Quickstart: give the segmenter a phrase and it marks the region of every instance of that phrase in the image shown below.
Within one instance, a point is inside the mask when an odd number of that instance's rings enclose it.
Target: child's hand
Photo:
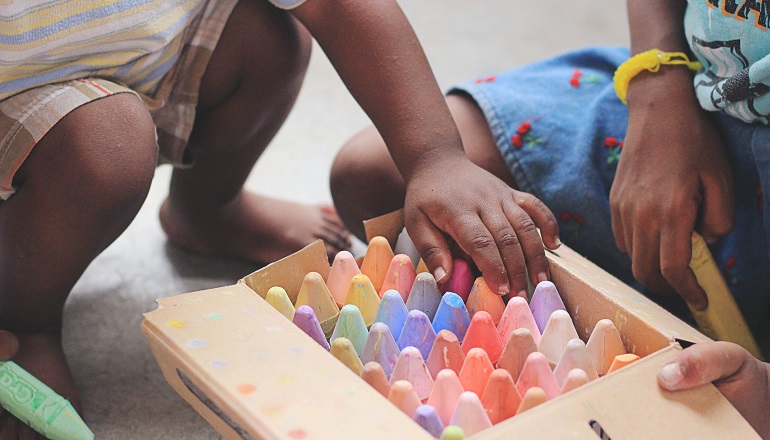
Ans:
[[[724,148],[712,121],[698,105],[693,93],[690,73],[683,67],[665,67],[656,73],[644,73],[634,78],[629,89],[629,127],[610,196],[613,231],[618,248],[631,256],[634,276],[644,285],[657,293],[678,293],[689,303],[700,310],[707,306],[707,299],[689,266],[691,255],[691,238],[698,216],[702,216],[701,234],[710,242],[734,228],[734,208],[732,180]]]
[[[759,361],[738,345],[726,342],[708,342],[694,345],[680,352],[674,361],[661,367],[658,374],[658,382],[662,388],[671,391],[688,389],[712,382],[763,438],[770,438],[770,365]]]
[[[408,231],[428,267],[439,281],[452,270],[452,257],[444,234],[451,236],[463,250],[473,258],[491,289],[503,295],[510,292],[527,297],[527,268],[533,284],[551,278],[542,243],[554,250],[560,245],[558,225],[552,213],[540,200],[529,194],[514,190],[491,174],[473,164],[464,155],[443,159],[415,173],[408,183],[405,207],[405,218]],[[536,226],[541,229],[543,238],[538,234]]]

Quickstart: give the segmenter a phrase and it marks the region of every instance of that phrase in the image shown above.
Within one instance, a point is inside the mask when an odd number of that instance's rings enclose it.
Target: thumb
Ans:
[[[19,346],[19,342],[17,338],[14,334],[4,330],[0,330],[0,361],[7,360],[15,356],[18,350]]]
[[[438,283],[446,282],[450,278],[453,266],[453,260],[448,244],[444,235],[424,214],[418,214],[417,218],[409,222],[407,226],[407,231],[429,270]]]
[[[658,373],[658,381],[660,386],[665,389],[671,391],[690,389],[708,383],[724,380],[731,379],[741,371],[744,364],[752,357],[746,350],[735,344],[724,342],[707,342],[694,345],[680,352],[673,361],[662,366]]]

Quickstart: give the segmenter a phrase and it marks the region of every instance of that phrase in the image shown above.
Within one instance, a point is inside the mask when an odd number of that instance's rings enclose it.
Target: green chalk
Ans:
[[[440,440],[463,440],[465,437],[464,431],[457,426],[449,425],[443,431],[441,435]]]
[[[0,362],[0,405],[9,412],[44,436],[52,440],[94,440],[94,435],[67,400],[12,361]]]

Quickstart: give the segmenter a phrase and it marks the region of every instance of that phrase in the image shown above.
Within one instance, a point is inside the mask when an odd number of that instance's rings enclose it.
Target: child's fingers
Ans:
[[[508,219],[514,227],[520,243],[520,253],[523,253],[524,261],[520,262],[522,267],[525,262],[531,282],[535,285],[542,281],[550,280],[550,269],[545,254],[543,246],[543,240],[538,231],[534,221],[513,199],[503,202],[503,208]],[[527,296],[520,290],[513,290],[520,296]],[[527,288],[526,284],[523,289]]]
[[[416,217],[407,219],[407,231],[415,246],[422,257],[426,265],[433,275],[437,282],[443,282],[447,280],[452,271],[453,259],[446,240],[441,230],[437,228],[425,214],[419,212],[413,215]]]
[[[703,191],[702,218],[702,224],[700,230],[701,234],[708,243],[713,243],[716,239],[729,233],[735,228],[735,210],[732,183],[730,179],[725,182],[718,183],[709,181],[704,179]]]
[[[492,287],[507,281],[510,292],[519,295],[527,291],[528,286],[524,252],[522,252],[522,231],[513,229],[518,221],[510,221],[511,216],[507,216],[508,212],[504,212],[498,209],[488,209],[482,212],[481,220],[493,237],[499,254],[502,258],[504,272],[500,274],[499,279],[494,279],[498,274],[497,267],[494,268],[491,277],[480,267],[487,283],[494,290],[500,292],[500,288]],[[523,210],[517,208],[518,212],[526,218],[533,231],[535,226]],[[493,204],[490,208],[497,208]],[[474,259],[479,266],[481,264]],[[542,243],[540,249],[542,253]]]
[[[735,344],[723,342],[708,342],[696,344],[680,352],[673,361],[661,367],[658,374],[658,381],[661,387],[670,391],[689,389],[708,383],[729,380],[740,373],[748,362],[754,360],[746,350]]]
[[[15,356],[18,350],[19,346],[19,342],[16,336],[12,333],[8,332],[4,330],[0,330],[0,361],[9,359]]]
[[[450,233],[465,252],[469,254],[481,272],[490,289],[501,295],[507,295],[511,290],[511,285],[508,274],[495,238],[479,216],[467,214],[452,219]],[[512,244],[509,236],[500,240],[507,241],[506,250]],[[521,274],[518,279],[523,278],[524,290],[526,287],[526,274]],[[521,288],[521,281],[516,281],[515,285]],[[498,230],[501,234],[505,234]]]
[[[698,310],[705,310],[708,305],[708,300],[702,287],[698,284],[697,279],[689,264],[692,256],[692,222],[687,218],[672,223],[661,231],[660,258],[661,274],[676,292],[688,303]]]
[[[540,229],[542,236],[542,240],[546,247],[552,250],[556,249],[561,245],[559,228],[557,220],[550,209],[539,199],[533,195],[513,190],[513,197],[516,204],[528,214],[535,224]]]
[[[631,255],[626,244],[626,230],[624,224],[622,212],[619,201],[618,203],[611,192],[610,206],[611,208],[611,222],[613,234],[617,248],[622,252]]]

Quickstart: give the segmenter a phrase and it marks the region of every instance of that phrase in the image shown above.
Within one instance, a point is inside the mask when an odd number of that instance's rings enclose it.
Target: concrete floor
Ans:
[[[231,284],[255,269],[255,265],[198,256],[167,245],[157,219],[157,210],[166,193],[171,169],[160,166],[147,201],[134,222],[122,236],[94,262],[74,289],[65,310],[65,347],[83,395],[87,419],[98,439],[219,439],[218,434],[167,385],[140,330],[142,314],[153,309],[157,298]],[[504,0],[400,0],[420,39],[442,88],[483,75],[487,75],[573,49],[591,45],[628,45],[628,40],[624,1],[608,0],[545,3]],[[294,111],[249,178],[248,187],[260,193],[308,203],[332,202],[328,188],[328,174],[334,155],[347,138],[370,123],[364,113],[359,109],[321,51],[315,49],[306,82]]]

